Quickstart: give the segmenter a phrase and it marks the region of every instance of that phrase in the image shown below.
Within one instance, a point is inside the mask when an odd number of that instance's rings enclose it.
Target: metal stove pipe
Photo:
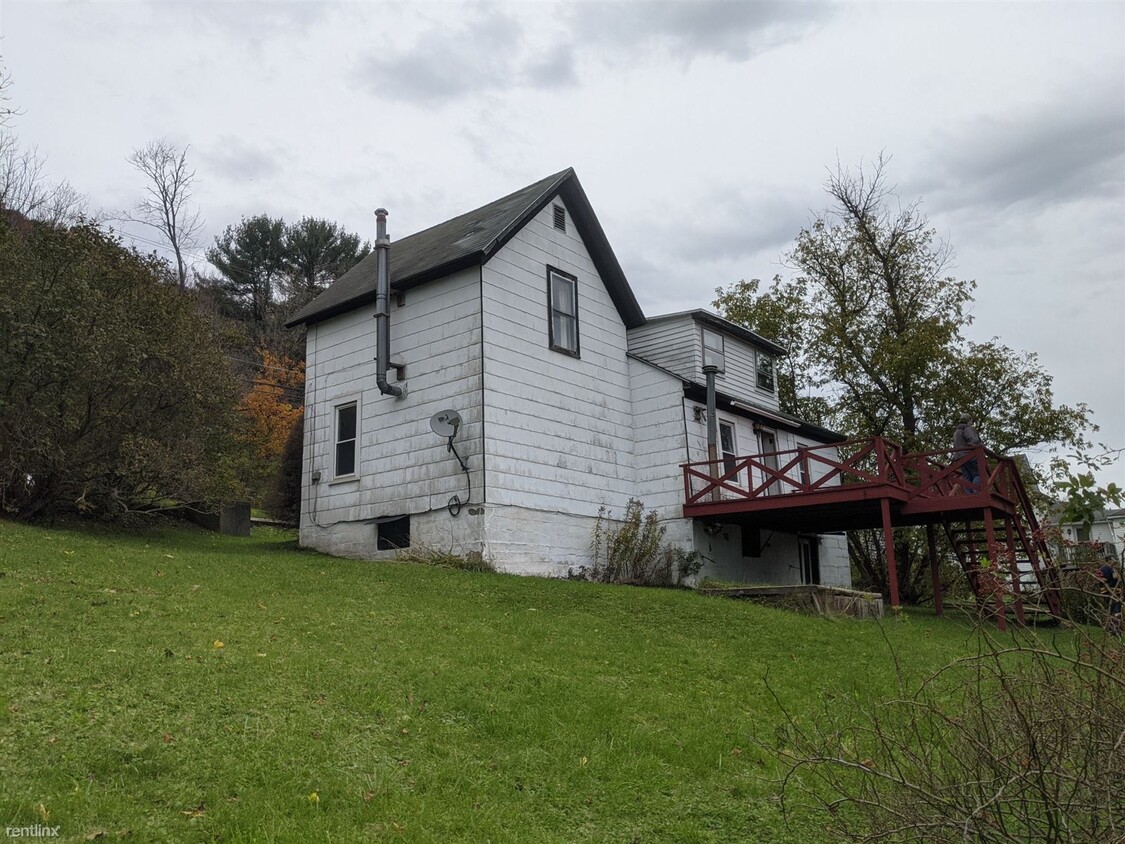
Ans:
[[[386,230],[387,210],[380,208],[375,211],[377,220],[376,259],[377,281],[375,311],[377,339],[376,372],[377,386],[382,394],[402,397],[404,393],[402,386],[388,384],[387,375],[390,354],[389,319],[389,255],[390,243]]]

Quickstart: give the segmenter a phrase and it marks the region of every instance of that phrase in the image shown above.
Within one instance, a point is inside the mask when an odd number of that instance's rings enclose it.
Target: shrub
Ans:
[[[644,506],[639,500],[629,499],[623,519],[619,522],[610,522],[608,510],[602,507],[594,527],[591,545],[593,564],[589,569],[580,570],[577,576],[601,582],[653,586],[670,586],[679,585],[700,571],[702,563],[696,551],[687,552],[678,546],[663,542],[667,527],[660,525],[655,512],[644,513]]]
[[[187,501],[215,505],[241,493],[234,470],[237,389],[207,321],[197,312],[193,300],[169,282],[166,263],[125,248],[117,238],[88,223],[66,229],[37,224],[19,232],[0,221],[0,443],[0,512],[26,520],[46,518],[61,510],[75,510],[110,517],[166,509]]]
[[[821,717],[810,725],[791,718],[780,736],[780,752],[791,764],[783,792],[790,811],[798,792],[822,807],[837,839],[850,841],[1019,842],[1121,841],[1125,831],[1125,655],[1120,639],[1079,625],[1072,638],[1049,644],[1024,629],[1003,638],[985,628],[979,632],[980,650],[976,655],[957,661],[908,691],[900,680],[901,697],[867,710],[838,699],[826,703]]]

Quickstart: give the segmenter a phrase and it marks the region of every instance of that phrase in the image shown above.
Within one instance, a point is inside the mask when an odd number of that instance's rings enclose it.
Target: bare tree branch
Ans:
[[[184,259],[184,253],[198,245],[197,237],[203,226],[199,210],[191,205],[192,189],[196,179],[196,172],[188,166],[186,158],[188,147],[179,148],[165,139],[158,139],[134,150],[127,160],[139,172],[147,178],[144,198],[124,218],[156,229],[174,253],[178,283],[181,289],[187,286],[188,267]]]

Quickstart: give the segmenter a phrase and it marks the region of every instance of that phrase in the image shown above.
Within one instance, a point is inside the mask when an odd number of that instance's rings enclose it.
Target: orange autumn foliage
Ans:
[[[261,368],[254,380],[253,388],[242,398],[241,409],[248,421],[246,439],[260,460],[271,462],[279,457],[294,426],[302,417],[303,409],[298,397],[303,394],[305,377],[305,363],[261,349],[259,353]]]

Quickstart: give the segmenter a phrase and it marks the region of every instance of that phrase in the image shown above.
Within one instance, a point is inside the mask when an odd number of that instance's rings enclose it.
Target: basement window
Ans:
[[[354,476],[356,472],[356,449],[358,437],[358,404],[355,400],[335,407],[334,432],[335,447],[334,460],[334,470],[333,474],[335,478]]]
[[[577,277],[548,266],[549,348],[579,358],[578,310],[577,305]]]
[[[566,229],[566,218],[565,209],[559,205],[553,205],[553,218],[554,228],[565,233]]]
[[[411,543],[410,534],[410,515],[380,521],[377,527],[377,550],[395,550],[409,548]]]

